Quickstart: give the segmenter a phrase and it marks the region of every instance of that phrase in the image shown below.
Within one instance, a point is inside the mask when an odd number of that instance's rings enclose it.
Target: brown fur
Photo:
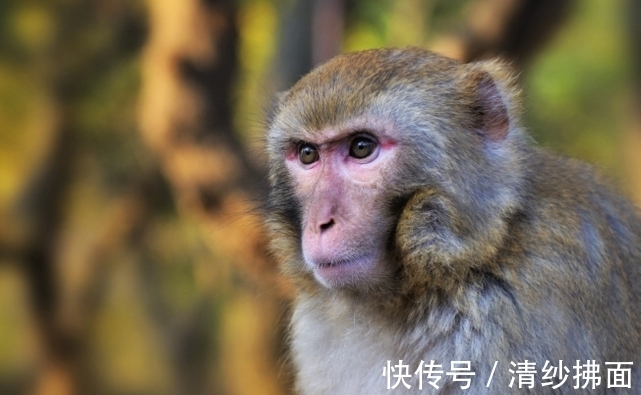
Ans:
[[[558,390],[540,386],[541,369],[546,359],[556,366],[561,359],[570,368],[576,361],[597,360],[605,372],[605,362],[633,361],[632,390],[610,389],[607,394],[641,393],[641,377],[637,358],[641,353],[641,222],[637,210],[583,163],[558,157],[533,147],[519,124],[518,91],[507,68],[500,62],[482,62],[466,65],[420,49],[386,49],[341,55],[313,70],[281,98],[267,136],[272,186],[267,215],[274,254],[281,260],[284,273],[292,279],[299,289],[292,326],[293,356],[298,369],[298,387],[301,394],[388,394],[381,372],[387,360],[403,360],[413,373],[420,360],[439,362],[447,372],[451,360],[471,361],[476,375],[466,392],[444,375],[439,392],[428,386],[419,391],[413,374],[407,393],[460,393],[487,394],[509,393],[509,362],[536,361],[536,385],[529,393],[574,393],[572,375]],[[324,288],[302,263],[301,232],[306,203],[295,190],[295,183],[282,158],[291,141],[307,141],[325,128],[348,124],[357,118],[389,123],[400,137],[398,161],[385,177],[388,187],[380,192],[378,222],[386,235],[376,242],[386,247],[386,260],[393,274],[383,282],[341,289]],[[485,387],[494,360],[499,362],[491,387]],[[602,373],[602,385],[590,393],[605,393],[606,376]]]

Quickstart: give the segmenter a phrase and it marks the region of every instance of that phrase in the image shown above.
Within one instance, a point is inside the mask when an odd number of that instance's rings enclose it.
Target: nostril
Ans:
[[[335,223],[333,219],[328,222],[320,226],[321,232],[326,230],[332,227]]]

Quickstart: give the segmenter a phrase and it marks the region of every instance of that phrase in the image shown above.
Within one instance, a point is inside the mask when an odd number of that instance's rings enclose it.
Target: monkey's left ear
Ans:
[[[508,136],[512,122],[516,119],[515,115],[518,99],[518,91],[515,86],[514,79],[508,67],[500,61],[483,61],[469,64],[465,66],[464,81],[464,88],[470,95],[474,126],[475,130],[488,142],[501,142]]]

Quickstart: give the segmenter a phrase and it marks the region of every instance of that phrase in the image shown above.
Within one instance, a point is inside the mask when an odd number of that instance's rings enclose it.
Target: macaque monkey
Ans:
[[[296,369],[296,388],[301,395],[442,394],[641,394],[641,220],[636,209],[583,163],[558,157],[533,146],[520,123],[518,90],[507,66],[494,60],[465,64],[419,49],[383,49],[341,55],[313,70],[279,98],[267,134],[271,190],[267,206],[267,222],[272,238],[272,251],[297,289],[291,328],[291,356]],[[629,386],[607,388],[609,369],[626,369]],[[607,362],[633,362],[617,366]]]

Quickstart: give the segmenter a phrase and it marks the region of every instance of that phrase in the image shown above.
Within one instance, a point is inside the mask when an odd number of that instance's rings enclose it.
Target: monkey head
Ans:
[[[527,154],[527,145],[517,123],[518,109],[512,78],[504,65],[498,62],[460,63],[420,49],[385,49],[341,55],[316,68],[280,97],[267,134],[271,190],[268,200],[268,224],[273,236],[272,248],[282,261],[283,271],[300,286],[315,289],[368,291],[373,289],[409,292],[419,287],[451,288],[475,267],[492,266],[493,258],[506,238],[509,220],[519,209],[518,186],[523,180],[520,158]]]

